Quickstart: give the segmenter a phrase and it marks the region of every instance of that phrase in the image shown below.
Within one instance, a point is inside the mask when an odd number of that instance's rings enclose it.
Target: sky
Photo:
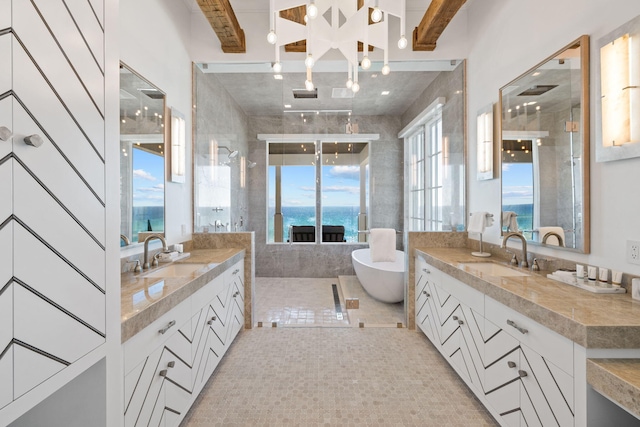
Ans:
[[[322,176],[323,206],[359,206],[360,166],[322,166]],[[282,168],[282,206],[315,206],[315,165],[307,166],[287,166]],[[275,206],[275,166],[270,166],[269,171],[269,198],[270,206]]]
[[[134,146],[132,151],[133,155],[133,207],[150,206],[164,206],[164,157],[139,149]]]
[[[502,184],[503,188],[502,199],[502,204],[506,205],[529,204],[533,203],[533,186],[532,163],[502,163]]]

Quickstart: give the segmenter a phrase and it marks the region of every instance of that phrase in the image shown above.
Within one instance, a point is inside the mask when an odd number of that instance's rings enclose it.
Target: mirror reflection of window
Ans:
[[[133,203],[132,226],[133,234],[132,242],[142,242],[146,233],[164,233],[164,154],[162,144],[152,143],[150,144],[134,144],[132,148],[133,176]]]
[[[514,213],[518,229],[527,239],[532,239],[532,231],[534,227],[534,159],[532,147],[532,141],[504,140],[503,144],[502,159],[502,176],[503,182],[502,189],[503,211]],[[503,224],[503,232],[510,231],[507,224]]]

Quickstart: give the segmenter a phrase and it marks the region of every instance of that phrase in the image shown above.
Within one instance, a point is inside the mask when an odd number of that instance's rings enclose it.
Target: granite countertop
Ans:
[[[423,255],[427,262],[447,274],[465,283],[492,298],[521,313],[552,330],[586,348],[606,348],[610,349],[631,348],[640,348],[640,301],[633,300],[629,294],[597,294],[546,278],[547,270],[524,277],[510,277],[482,276],[458,264],[469,262],[492,262],[508,266],[508,263],[492,258],[480,258],[472,256],[468,248],[417,248],[415,253]]]
[[[612,400],[618,403],[640,419],[640,359],[587,359],[587,382],[597,391]]]
[[[231,249],[206,249],[192,250],[189,257],[175,262],[172,264],[206,264],[205,266],[185,276],[175,277],[161,277],[149,278],[144,276],[171,264],[161,264],[157,267],[138,273],[129,272],[121,274],[121,342],[125,342],[130,338],[215,278],[244,257],[245,249],[229,248]]]

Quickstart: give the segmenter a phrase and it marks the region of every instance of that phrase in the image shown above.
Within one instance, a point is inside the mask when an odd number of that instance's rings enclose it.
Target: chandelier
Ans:
[[[388,17],[392,15],[400,19],[400,37],[397,43],[400,50],[407,47],[408,42],[405,36],[405,0],[312,0],[308,1],[296,0],[270,0],[270,31],[267,36],[267,41],[275,46],[275,61],[273,65],[273,72],[279,75],[282,71],[282,65],[280,61],[280,48],[285,45],[306,39],[306,75],[305,88],[311,92],[315,88],[312,78],[312,69],[316,61],[330,50],[339,50],[348,63],[346,86],[354,92],[359,92],[358,73],[359,67],[367,71],[371,66],[369,55],[369,45],[383,51],[383,66],[380,73],[387,76],[391,71],[388,60],[389,21]],[[303,24],[282,17],[280,12],[301,6],[306,6],[306,13]],[[363,44],[361,61],[358,52],[358,41]],[[358,8],[358,2],[363,3],[362,7]]]

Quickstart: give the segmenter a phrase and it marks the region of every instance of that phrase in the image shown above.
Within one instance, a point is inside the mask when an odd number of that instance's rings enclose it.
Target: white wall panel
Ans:
[[[0,164],[0,224],[12,215],[13,210],[12,195],[12,166],[14,162],[13,159],[9,159]],[[3,286],[6,281],[2,281],[3,276],[2,269],[0,269],[0,287]],[[3,249],[0,245],[0,254],[7,250],[10,251],[11,246],[3,246],[8,249]],[[2,265],[2,259],[0,259],[0,265]],[[3,157],[0,153],[0,160]],[[10,229],[10,226],[5,227]]]
[[[29,0],[14,0],[13,7],[13,28],[17,35],[21,39],[31,56],[46,76],[48,80],[89,138],[100,155],[104,158],[104,121],[99,111],[91,101],[82,85],[48,31]]]
[[[11,0],[0,0],[0,30],[11,26]]]
[[[12,402],[13,398],[13,348],[9,348],[9,349],[0,360],[0,378],[3,378],[0,382],[0,409]]]
[[[104,70],[104,34],[100,25],[89,2],[85,0],[64,0],[71,13],[83,37],[90,49],[101,70]]]
[[[104,342],[104,338],[99,335],[53,305],[17,284],[14,288],[14,337],[38,349],[69,362],[74,362]]]
[[[75,24],[71,16],[62,2],[54,2],[50,0],[37,0],[35,3],[62,50],[77,73],[79,79],[84,86],[98,108],[100,112],[104,115],[104,76],[101,69],[93,58],[90,49],[86,46],[81,34]]]
[[[47,357],[18,345],[13,345],[14,355],[14,398],[16,399],[66,367],[67,366]]]
[[[101,26],[104,27],[104,0],[89,0],[90,5],[91,4],[93,12],[95,15],[95,19],[97,19]]]
[[[104,200],[104,165],[72,118],[66,111],[18,43],[13,43],[14,67],[20,69],[14,79],[14,89],[16,96],[20,98],[39,123],[46,129],[51,138],[62,151],[102,200]]]
[[[12,35],[8,33],[0,36],[0,58],[2,58],[2,72],[0,72],[0,95],[10,90],[11,88],[12,65],[11,54],[11,45]],[[0,20],[5,19],[2,16],[2,4],[3,0],[0,0]],[[6,126],[8,125],[0,123],[0,126]],[[0,29],[4,28],[0,23]]]
[[[19,104],[14,109],[14,127],[19,130],[14,147],[14,153],[37,177],[89,231],[104,247],[105,243],[105,211],[104,207],[54,146],[47,140],[43,145],[36,149],[23,143],[22,138],[26,135],[42,133],[39,128]]]
[[[14,169],[14,213],[18,217],[70,262],[97,284],[100,288],[105,289],[105,252],[98,245],[50,196],[21,166],[17,165]]]
[[[14,224],[15,233],[14,256],[14,276],[20,280],[55,302],[95,328],[104,333],[105,329],[105,295],[71,267],[40,242],[19,224]],[[34,259],[38,261],[38,268],[33,268]],[[56,285],[52,286],[52,277]]]

